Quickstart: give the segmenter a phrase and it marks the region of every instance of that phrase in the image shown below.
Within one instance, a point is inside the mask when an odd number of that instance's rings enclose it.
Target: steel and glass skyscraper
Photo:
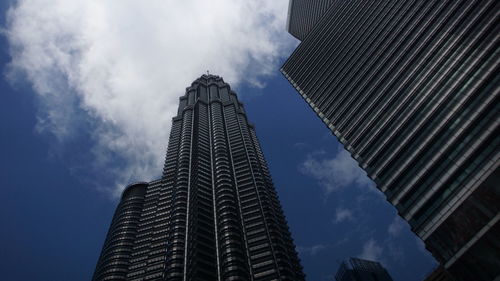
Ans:
[[[343,261],[340,266],[335,276],[335,281],[393,281],[393,280],[385,268],[378,262],[372,261],[356,258],[351,258],[347,261]]]
[[[381,190],[437,259],[460,280],[491,280],[500,274],[500,149],[500,67],[500,2],[493,0],[401,0],[373,1],[369,0],[333,1],[326,10],[318,7],[318,1],[293,0],[289,16],[306,17],[289,19],[290,26],[305,24],[304,28],[295,27],[295,30],[308,30],[302,41],[280,70],[284,75]]]
[[[313,28],[318,21],[328,9],[332,3],[336,0],[318,0],[314,1],[308,0],[290,0],[289,2],[287,22],[287,31],[295,37],[300,40],[304,40],[307,35]]]
[[[181,97],[178,112],[173,121],[162,178],[148,183],[137,183],[127,187],[117,208],[95,271],[93,280],[197,280],[201,281],[222,280],[304,280],[304,275],[261,149],[253,125],[249,123],[242,103],[238,101],[236,94],[222,78],[214,75],[204,75],[187,87],[185,95]]]

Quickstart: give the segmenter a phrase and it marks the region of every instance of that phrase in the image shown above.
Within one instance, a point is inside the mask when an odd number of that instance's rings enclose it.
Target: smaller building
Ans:
[[[393,281],[387,270],[378,262],[360,259],[358,258],[351,258],[348,260],[342,262],[335,276],[336,281]]]

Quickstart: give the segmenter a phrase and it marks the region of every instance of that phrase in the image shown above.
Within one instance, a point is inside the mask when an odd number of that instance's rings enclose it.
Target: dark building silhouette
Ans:
[[[423,281],[454,281],[453,277],[441,266],[439,266],[436,268],[428,275],[426,277]]]
[[[201,281],[222,280],[304,280],[304,275],[284,216],[253,126],[248,122],[243,105],[238,100],[236,94],[219,76],[203,75],[188,87],[184,96],[180,98],[179,111],[173,121],[162,178],[148,183],[139,183],[128,186],[124,191],[114,216],[92,280],[197,280]]]
[[[385,268],[378,262],[371,261],[357,258],[351,258],[347,261],[343,261],[340,266],[335,276],[335,281],[393,281],[393,280]]]
[[[499,88],[500,2],[492,0],[444,0],[440,1],[402,0],[377,1],[332,1],[328,9],[317,8],[319,1],[303,1],[300,10],[308,10],[309,19],[292,18],[304,16],[303,12],[291,13],[289,22],[305,26],[289,28],[295,30],[305,30],[306,35],[295,36],[304,39],[281,68],[282,73],[384,193],[438,261],[459,280],[491,280],[500,275],[500,207],[499,142],[500,105]],[[309,23],[315,21],[312,29]]]

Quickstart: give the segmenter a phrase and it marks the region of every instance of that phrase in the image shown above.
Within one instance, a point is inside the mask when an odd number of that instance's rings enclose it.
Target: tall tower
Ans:
[[[319,117],[358,162],[412,228],[439,262],[459,280],[491,280],[500,275],[500,163],[500,13],[500,2],[493,0],[444,0],[440,1],[406,0],[373,1],[367,0],[333,1],[326,10],[317,6],[320,1],[294,0],[295,6],[308,11],[307,15],[297,12],[289,15],[306,18],[291,18],[289,22],[306,26],[295,30],[307,30],[307,34],[280,70]],[[319,20],[309,15],[322,15]],[[316,22],[312,28],[307,23]]]
[[[94,280],[203,280],[304,280],[304,275],[263,155],[252,124],[248,122],[244,107],[238,100],[236,94],[220,77],[213,75],[204,75],[192,83],[180,101],[178,112],[173,121],[162,178],[149,183],[137,183],[126,188],[115,214],[94,275]]]

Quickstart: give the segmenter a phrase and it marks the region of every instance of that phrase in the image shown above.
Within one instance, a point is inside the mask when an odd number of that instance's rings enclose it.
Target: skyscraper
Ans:
[[[385,268],[378,262],[371,261],[357,258],[351,258],[347,261],[343,261],[340,266],[335,276],[335,281],[393,281],[393,280]]]
[[[327,10],[333,2],[335,0],[319,0],[315,1],[305,0],[290,0],[289,2],[287,22],[287,31],[299,40],[303,40],[309,32],[315,25],[322,16]]]
[[[219,76],[204,75],[192,83],[181,98],[177,115],[173,121],[162,178],[155,181],[130,185],[124,191],[116,211],[92,280],[197,280],[201,281],[222,280],[304,280],[304,275],[261,149],[253,125],[249,123],[242,103],[238,101],[236,94]]]
[[[327,10],[310,11],[309,15],[322,14],[293,53],[280,70],[283,74],[367,173],[425,244],[437,260],[459,280],[491,280],[500,274],[500,173],[499,169],[500,119],[499,73],[500,49],[500,2],[492,0],[445,0],[441,1],[403,0],[378,1],[354,0],[350,1],[334,1]],[[318,6],[312,2],[296,0],[313,10]],[[310,19],[288,19],[293,23],[310,22]]]

